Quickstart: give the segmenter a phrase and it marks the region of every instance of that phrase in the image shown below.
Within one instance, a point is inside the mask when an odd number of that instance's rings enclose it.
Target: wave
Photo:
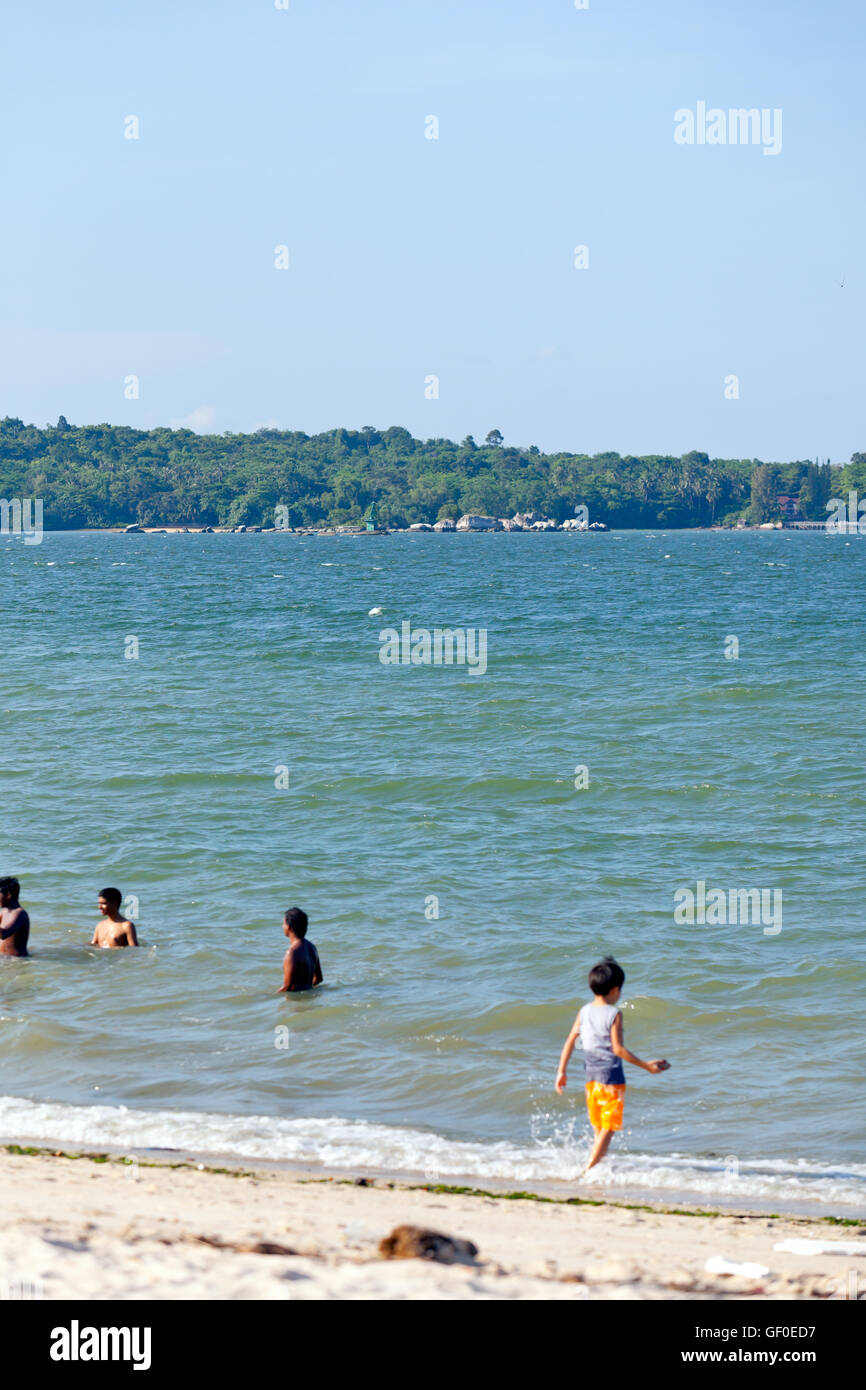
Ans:
[[[80,1106],[0,1096],[0,1135],[3,1141],[109,1149],[131,1155],[146,1150],[173,1150],[200,1158],[216,1156],[353,1171],[373,1171],[422,1176],[425,1181],[460,1181],[528,1184],[577,1183],[588,1155],[588,1144],[567,1132],[528,1145],[458,1140],[415,1129],[334,1118],[289,1118],[186,1111],[152,1111],[109,1106]],[[843,1208],[866,1216],[866,1165],[828,1165],[800,1160],[738,1160],[731,1156],[652,1155],[621,1151],[580,1183],[613,1196],[623,1192],[665,1200],[690,1194],[717,1205],[761,1206],[796,1210],[806,1207],[836,1215]]]

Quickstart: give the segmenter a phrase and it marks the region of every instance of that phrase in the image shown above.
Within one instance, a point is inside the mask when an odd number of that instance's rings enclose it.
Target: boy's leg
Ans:
[[[588,1162],[585,1171],[589,1171],[593,1167],[603,1158],[606,1153],[613,1136],[614,1131],[610,1129],[600,1129],[595,1131],[596,1136],[592,1151]]]
[[[587,1101],[590,1118],[595,1134],[595,1142],[585,1172],[593,1167],[604,1157],[610,1144],[613,1133],[621,1127],[625,1085],[605,1085],[598,1083],[587,1083]]]

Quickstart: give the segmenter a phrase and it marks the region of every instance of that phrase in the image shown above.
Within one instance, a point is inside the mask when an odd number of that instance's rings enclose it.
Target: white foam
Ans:
[[[588,1155],[588,1143],[565,1136],[529,1144],[456,1140],[418,1130],[336,1118],[297,1118],[184,1111],[152,1111],[102,1105],[80,1106],[0,1096],[0,1132],[3,1142],[28,1142],[126,1150],[153,1148],[353,1170],[370,1169],[423,1174],[428,1181],[454,1178],[529,1183],[579,1181]],[[604,1190],[642,1190],[648,1197],[693,1192],[715,1202],[756,1202],[768,1199],[779,1205],[807,1203],[827,1207],[853,1207],[866,1213],[866,1164],[835,1167],[799,1160],[739,1161],[736,1173],[728,1171],[723,1160],[676,1154],[660,1156],[619,1151],[588,1175],[588,1182]]]

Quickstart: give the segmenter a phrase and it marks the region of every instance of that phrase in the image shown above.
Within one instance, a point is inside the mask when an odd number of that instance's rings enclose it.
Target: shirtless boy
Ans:
[[[138,945],[135,926],[131,921],[122,917],[120,911],[122,896],[120,890],[112,887],[101,890],[98,900],[98,909],[104,916],[95,928],[91,945],[109,949]]]
[[[10,876],[0,878],[0,955],[24,957],[28,955],[27,949],[30,925],[29,915],[19,904],[20,885],[17,879]]]
[[[306,939],[308,923],[307,913],[298,908],[292,908],[285,913],[283,924],[284,935],[289,939],[290,945],[284,959],[283,984],[277,993],[306,991],[321,983],[323,979],[321,965],[316,947]]]

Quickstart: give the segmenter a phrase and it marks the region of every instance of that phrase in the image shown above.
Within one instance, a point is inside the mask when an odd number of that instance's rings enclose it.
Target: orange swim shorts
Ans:
[[[593,1128],[598,1129],[616,1131],[621,1130],[626,1086],[622,1084],[608,1084],[596,1081],[586,1082],[586,1098],[589,1117]]]

